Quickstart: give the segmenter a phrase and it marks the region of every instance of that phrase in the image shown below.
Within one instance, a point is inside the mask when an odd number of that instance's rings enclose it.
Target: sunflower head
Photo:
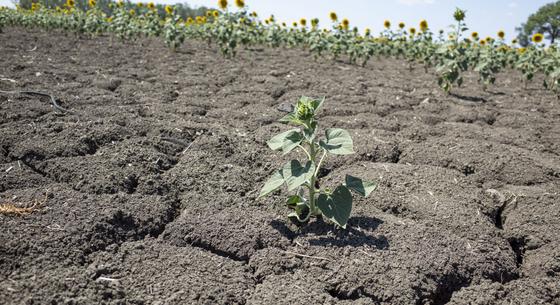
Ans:
[[[370,28],[365,28],[364,36],[365,35],[367,37],[369,37],[371,35],[371,31]]]
[[[135,11],[134,9],[130,9],[129,12],[130,15],[133,16],[134,16],[136,12]]]
[[[205,15],[208,17],[212,16],[212,11],[209,11],[209,10],[205,12]]]
[[[505,37],[505,32],[503,30],[499,30],[501,31],[498,31],[497,35],[500,39],[504,39]]]
[[[539,33],[535,33],[532,37],[531,41],[532,40],[535,43],[540,43],[542,42],[544,38],[543,34]]]
[[[454,19],[458,22],[460,22],[464,20],[466,15],[466,11],[458,8],[457,7],[453,15]]]
[[[522,54],[526,52],[526,48],[522,47],[518,49],[518,51],[521,55]]]
[[[478,32],[472,32],[471,34],[471,38],[476,41],[477,39],[478,41],[479,36]]]
[[[319,23],[319,19],[318,18],[314,18],[312,19],[311,20],[311,24],[313,28],[316,28],[317,27]]]
[[[218,5],[220,9],[224,10],[226,9],[228,5],[228,1],[226,0],[218,0]]]
[[[212,10],[212,15],[214,18],[218,18],[219,16],[219,11],[215,10],[213,12]]]
[[[329,15],[329,19],[330,17],[331,21],[336,22],[338,20],[338,16],[337,16],[336,12],[330,12]]]
[[[398,26],[400,30],[401,29],[404,29],[406,25],[405,24],[404,22],[399,22]]]
[[[486,40],[482,40],[479,42],[481,46],[485,46],[486,44]]]
[[[239,8],[243,8],[245,7],[245,3],[244,0],[235,0],[235,5]]]
[[[123,7],[124,5],[124,1],[123,0],[119,0],[117,3],[118,8],[119,7]]]
[[[305,27],[307,23],[307,20],[305,18],[301,18],[299,22],[299,24],[303,27]]]
[[[285,22],[282,22],[282,27],[286,27],[287,26]]]
[[[75,5],[75,1],[73,0],[67,0],[66,2],[66,6],[69,8],[73,8]]]
[[[426,32],[428,29],[428,22],[425,20],[421,20],[419,24],[419,27],[422,32]]]
[[[387,30],[388,29],[391,27],[391,22],[389,20],[385,20],[384,22],[384,26]]]
[[[341,23],[341,25],[342,29],[347,30],[349,29],[349,23],[350,23],[348,19],[346,18],[344,18]]]
[[[149,2],[147,5],[148,9],[153,10],[155,9],[155,4],[153,2]]]
[[[165,12],[170,15],[171,14],[173,13],[173,7],[169,5],[166,5],[165,8]]]
[[[297,22],[293,22],[292,25],[293,27],[297,27],[298,25],[298,23]]]
[[[409,31],[411,35],[415,35],[416,33],[416,29],[413,27],[412,26],[409,30]]]
[[[518,43],[518,40],[516,39],[512,39],[511,44],[514,45]]]
[[[138,2],[137,5],[137,7],[141,8],[145,6],[144,5],[142,2]]]
[[[486,43],[490,44],[491,43],[495,40],[493,38],[488,36],[488,37],[485,38]]]
[[[89,7],[93,8],[94,7],[95,7],[97,3],[96,0],[89,0],[88,3]]]
[[[250,16],[255,18],[259,16],[258,15],[256,11],[253,11],[250,15]]]
[[[192,17],[188,17],[186,21],[184,22],[188,25],[192,25],[194,21]]]

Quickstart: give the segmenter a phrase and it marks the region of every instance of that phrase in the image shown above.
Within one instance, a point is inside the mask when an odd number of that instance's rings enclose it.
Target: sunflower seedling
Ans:
[[[376,184],[353,176],[347,175],[344,183],[338,186],[334,190],[318,187],[318,173],[328,154],[339,155],[346,155],[354,153],[352,138],[347,130],[336,128],[325,129],[325,138],[317,139],[318,124],[315,115],[325,101],[306,97],[301,97],[291,113],[282,118],[280,122],[291,124],[297,127],[275,136],[267,142],[268,146],[275,151],[280,151],[285,155],[297,148],[304,152],[306,160],[303,164],[298,160],[291,160],[281,168],[275,171],[265,184],[260,193],[259,198],[263,197],[286,184],[288,190],[296,193],[288,197],[286,203],[289,208],[294,211],[287,216],[302,223],[306,222],[312,217],[325,217],[344,229],[351,214],[352,204],[351,189],[366,198],[376,187]]]

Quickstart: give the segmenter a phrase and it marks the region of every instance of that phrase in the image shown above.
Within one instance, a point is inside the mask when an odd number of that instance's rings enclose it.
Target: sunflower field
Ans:
[[[255,12],[250,12],[243,0],[235,0],[232,6],[225,0],[218,1],[219,10],[208,10],[205,15],[182,19],[174,11],[172,6],[165,6],[165,17],[160,17],[153,3],[138,3],[134,10],[121,1],[109,5],[110,13],[105,13],[97,7],[95,0],[89,0],[87,9],[79,9],[73,0],[68,0],[64,6],[49,9],[35,3],[27,10],[21,8],[0,10],[0,28],[7,26],[19,26],[49,30],[64,30],[87,36],[92,36],[108,33],[124,40],[134,40],[143,36],[162,37],[169,48],[175,50],[187,39],[196,39],[218,45],[223,55],[229,57],[235,56],[236,49],[263,46],[275,48],[299,48],[307,50],[316,58],[325,57],[334,59],[343,58],[352,63],[364,65],[373,58],[386,57],[400,58],[410,63],[410,70],[417,64],[436,69],[440,87],[448,93],[453,86],[459,86],[463,83],[462,72],[472,70],[478,73],[480,82],[485,89],[495,82],[496,74],[507,68],[518,70],[523,74],[526,82],[531,81],[536,73],[545,74],[543,86],[560,94],[560,52],[556,46],[545,46],[542,33],[534,34],[528,47],[520,47],[515,39],[510,42],[506,41],[504,31],[499,31],[495,38],[490,37],[482,38],[475,32],[467,33],[468,29],[464,22],[465,12],[457,8],[453,15],[457,25],[448,33],[441,30],[435,33],[430,29],[428,20],[421,20],[417,26],[407,27],[402,21],[394,28],[389,20],[384,21],[384,29],[376,36],[367,28],[362,31],[352,26],[348,19],[339,17],[336,12],[331,12],[328,17],[331,24],[327,27],[320,27],[320,20],[315,18],[309,21],[304,18],[292,23],[280,22],[273,15],[263,19]]]

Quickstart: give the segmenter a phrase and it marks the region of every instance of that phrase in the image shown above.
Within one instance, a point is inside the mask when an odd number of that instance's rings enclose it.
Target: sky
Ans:
[[[395,26],[399,22],[405,22],[407,27],[413,26],[417,27],[420,20],[426,19],[432,31],[436,32],[440,29],[448,30],[453,21],[452,14],[455,8],[459,7],[467,11],[466,21],[470,31],[477,31],[482,37],[491,36],[495,37],[497,32],[503,29],[506,33],[506,37],[509,41],[516,35],[515,28],[525,21],[529,15],[537,11],[539,7],[555,1],[551,0],[275,0],[244,0],[251,11],[256,11],[263,19],[273,13],[277,20],[291,23],[303,17],[309,19],[317,17],[321,20],[321,26],[326,27],[331,26],[328,17],[329,12],[334,11],[338,14],[339,18],[348,18],[352,26],[357,26],[362,30],[368,26],[375,34],[382,30],[384,20],[388,18]],[[185,2],[194,7],[201,6],[216,7],[217,0],[151,0],[156,3],[169,4]],[[13,6],[11,0],[0,0],[0,6]],[[233,4],[233,0],[228,1]]]

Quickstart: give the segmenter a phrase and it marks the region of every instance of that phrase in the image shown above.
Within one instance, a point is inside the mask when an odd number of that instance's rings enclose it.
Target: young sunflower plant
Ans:
[[[328,155],[346,155],[354,153],[352,139],[348,131],[338,128],[330,128],[325,130],[324,138],[318,139],[318,125],[316,114],[325,100],[306,97],[301,97],[295,106],[293,112],[282,118],[281,122],[290,124],[296,127],[275,136],[266,143],[272,150],[280,151],[285,155],[297,148],[301,149],[306,158],[303,163],[296,159],[290,161],[281,168],[275,171],[265,184],[260,192],[259,198],[267,195],[285,185],[287,190],[296,192],[287,198],[286,203],[288,207],[294,211],[287,216],[304,224],[312,217],[325,217],[340,227],[345,228],[351,213],[352,205],[351,189],[366,198],[376,187],[376,184],[353,176],[347,175],[344,183],[338,186],[333,190],[329,188],[318,188],[318,175],[322,165]]]

